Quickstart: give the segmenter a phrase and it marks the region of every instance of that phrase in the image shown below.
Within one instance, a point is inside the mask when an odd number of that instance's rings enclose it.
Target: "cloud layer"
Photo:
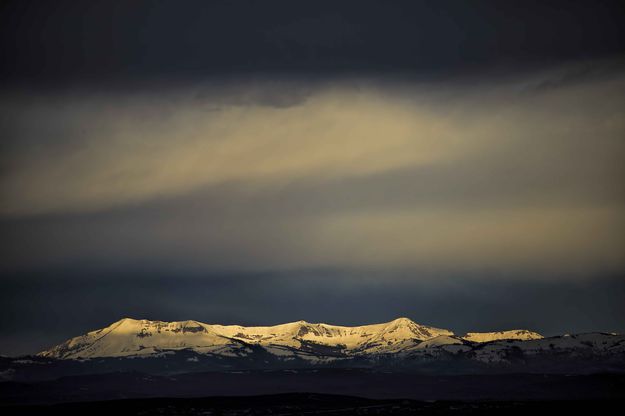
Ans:
[[[624,158],[625,154],[625,78],[615,73],[600,76],[577,65],[513,77],[424,84],[409,80],[339,79],[323,82],[238,80],[230,84],[198,83],[150,91],[96,93],[4,94],[2,101],[5,136],[2,164],[2,227],[9,232],[4,244],[15,253],[9,267],[31,263],[32,256],[45,262],[88,260],[122,262],[154,258],[200,267],[235,269],[325,267],[517,268],[577,271],[620,270],[625,264]]]

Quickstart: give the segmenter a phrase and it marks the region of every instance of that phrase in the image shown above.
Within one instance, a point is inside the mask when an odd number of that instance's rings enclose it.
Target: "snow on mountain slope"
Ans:
[[[477,333],[479,332],[469,332],[462,338],[468,341],[480,343],[489,342],[499,340],[508,340],[512,339],[521,340],[543,339],[543,336],[535,332],[527,330],[520,330],[512,330],[493,332]]]
[[[236,325],[210,325],[195,321],[169,322],[154,321],[125,318],[103,329],[90,332],[85,335],[73,338],[49,350],[41,352],[39,356],[58,358],[82,358],[148,355],[171,350],[192,349],[197,352],[233,356],[245,355],[249,351],[245,345],[261,345],[269,352],[283,356],[296,355],[300,352],[309,352],[321,347],[335,348],[345,354],[392,352],[440,335],[454,335],[451,331],[420,325],[406,318],[399,318],[387,323],[350,327],[300,321],[272,326],[248,327]]]
[[[135,355],[147,355],[157,353],[163,350],[174,350],[188,348],[198,349],[204,352],[214,351],[218,352],[227,346],[233,347],[233,341],[215,333],[206,325],[195,321],[167,322],[140,320],[125,318],[103,329],[90,332],[82,336],[73,338],[47,351],[41,352],[39,356],[58,358],[76,358],[109,357]]]
[[[387,349],[386,353],[390,352],[402,356],[413,356],[426,354],[430,356],[448,352],[452,353],[456,353],[464,351],[468,351],[472,349],[472,343],[455,336],[449,335],[439,335],[432,338],[411,344],[412,345],[401,344],[397,347]]]
[[[533,356],[543,354],[563,355],[580,357],[585,356],[623,356],[625,352],[625,335],[598,333],[587,333],[582,334],[559,336],[528,340],[501,340],[483,344],[474,350],[475,359],[485,362],[497,362],[508,361],[511,354],[522,354],[526,356]]]
[[[358,352],[367,354],[378,353],[395,353],[405,349],[413,347],[424,341],[440,336],[453,336],[453,332],[443,329],[425,326],[417,324],[406,318],[399,318],[377,329],[377,333],[357,347]]]
[[[399,318],[387,323],[351,327],[331,325],[320,323],[310,323],[302,321],[267,327],[250,327],[210,325],[214,332],[226,337],[262,345],[288,345],[296,348],[301,347],[303,341],[311,342],[323,345],[341,347],[345,349],[353,349],[368,345],[377,345],[394,343],[406,340],[424,340],[441,334],[452,335],[451,331],[420,325],[406,318]]]
[[[419,349],[436,348],[451,345],[464,345],[465,343],[459,338],[451,336],[445,335],[442,335],[426,340],[417,345]]]

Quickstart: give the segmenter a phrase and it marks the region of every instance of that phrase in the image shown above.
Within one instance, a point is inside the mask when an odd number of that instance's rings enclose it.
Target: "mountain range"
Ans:
[[[522,341],[543,339],[543,335],[527,330],[516,330],[482,333],[471,332],[463,336],[456,336],[452,331],[418,324],[407,318],[402,317],[386,323],[350,327],[300,321],[271,326],[248,327],[237,325],[213,325],[191,320],[176,322],[153,321],[124,318],[106,327],[71,339],[39,354],[40,356],[61,359],[81,359],[103,357],[147,356],[184,350],[189,350],[199,354],[231,357],[247,355],[252,352],[249,346],[260,346],[269,353],[284,359],[296,357],[317,361],[329,358],[346,357],[363,357],[384,354],[406,354],[420,350],[443,348],[448,351],[458,352],[470,349],[477,344],[503,340],[515,340]]]
[[[169,376],[176,374],[200,372],[275,371],[310,371],[340,369],[354,369],[440,375],[445,374],[473,374],[534,373],[568,374],[625,373],[625,335],[597,332],[546,337],[526,329],[491,332],[472,332],[459,336],[448,330],[418,324],[407,318],[400,318],[385,323],[350,327],[300,321],[272,326],[247,327],[238,325],[217,325],[193,321],[167,322],[124,318],[106,327],[73,338],[35,355],[18,357],[0,357],[0,379],[16,381],[47,380],[68,376],[130,371]]]

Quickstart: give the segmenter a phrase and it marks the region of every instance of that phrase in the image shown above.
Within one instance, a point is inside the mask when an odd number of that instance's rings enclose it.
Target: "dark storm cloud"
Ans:
[[[262,82],[262,86],[255,82],[239,80],[235,86],[231,81],[220,87],[213,84],[198,84],[193,97],[200,106],[208,103],[216,112],[228,106],[252,106],[257,105],[278,108],[286,108],[304,103],[313,92],[318,81],[312,80],[305,83],[301,80],[297,82],[286,80],[278,81],[274,80]]]
[[[3,3],[0,24],[1,75],[5,85],[15,82],[58,85],[89,84],[94,88],[101,88],[104,81],[122,83],[150,79],[173,80],[253,73],[335,73],[402,72],[417,74],[457,73],[469,68],[508,62],[518,67],[537,63],[592,58],[622,54],[624,45],[623,13],[619,1],[434,1],[341,1],[292,2],[288,1],[189,1],[182,3],[175,1],[66,1],[44,2],[17,1]]]

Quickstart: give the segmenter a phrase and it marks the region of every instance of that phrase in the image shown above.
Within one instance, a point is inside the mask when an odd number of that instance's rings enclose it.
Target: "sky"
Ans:
[[[624,332],[625,328],[625,28],[619,2],[603,1],[345,1],[341,2],[239,1],[114,1],[2,2],[0,21],[0,355],[30,354],[125,317],[165,320],[193,319],[209,323],[264,325],[301,320],[349,325],[384,322],[404,315],[420,323],[464,332],[527,328],[547,335],[591,331]]]

